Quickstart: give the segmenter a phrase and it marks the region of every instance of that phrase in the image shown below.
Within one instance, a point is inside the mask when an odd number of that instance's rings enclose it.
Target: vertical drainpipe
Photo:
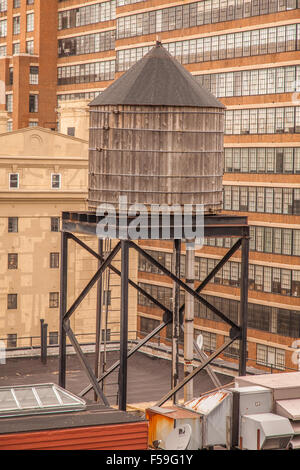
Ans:
[[[178,284],[174,282],[173,285],[173,312],[172,335],[172,367],[171,388],[173,388],[178,384],[179,376],[179,345],[180,323],[179,319],[180,301],[180,288]],[[173,263],[175,274],[180,279],[180,270],[181,248],[181,239],[174,239],[174,250],[173,255],[174,263]],[[177,400],[176,397],[176,393],[173,396],[173,403],[175,404]]]
[[[185,301],[184,324],[184,376],[189,375],[193,370],[193,352],[194,330],[194,297],[185,291]],[[194,289],[194,273],[195,253],[194,249],[188,241],[186,241],[186,248],[188,244],[190,249],[186,249],[186,260],[185,271],[186,283],[190,288]],[[193,399],[193,380],[191,380],[184,386],[184,402]]]

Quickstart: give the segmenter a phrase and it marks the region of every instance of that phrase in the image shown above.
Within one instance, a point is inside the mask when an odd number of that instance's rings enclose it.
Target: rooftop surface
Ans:
[[[138,404],[146,404],[138,408],[144,409],[150,403],[154,403],[164,396],[170,389],[171,373],[171,361],[147,355],[138,351],[128,361],[128,391],[127,401],[129,405],[138,406]],[[58,372],[59,362],[58,357],[49,356],[46,364],[42,364],[39,357],[27,358],[8,358],[6,364],[0,364],[0,386],[30,384],[53,383],[58,384]],[[80,364],[76,355],[67,355],[67,362],[66,389],[77,395],[90,383]],[[197,397],[201,393],[214,389],[215,387],[210,378],[205,371],[201,371],[194,380],[194,396]],[[118,372],[114,371],[106,380],[104,391],[111,406],[115,406],[117,402],[117,390]],[[119,359],[119,351],[109,351],[107,355],[107,368]],[[221,383],[225,385],[232,382],[233,378],[227,375],[218,374]],[[94,353],[85,354],[94,370]],[[94,392],[92,391],[83,397],[89,401],[93,401]],[[179,367],[179,380],[183,379],[183,365]],[[178,399],[183,398],[183,389],[178,394]]]
[[[300,387],[300,372],[283,372],[281,373],[271,374],[267,374],[252,376],[241,377],[237,378],[237,382],[241,382],[243,385],[247,382],[250,386],[253,384],[273,389],[277,389],[295,387]]]

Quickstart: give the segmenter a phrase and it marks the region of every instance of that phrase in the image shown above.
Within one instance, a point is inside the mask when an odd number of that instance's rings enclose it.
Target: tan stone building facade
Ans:
[[[36,346],[40,344],[40,319],[44,319],[48,326],[48,339],[50,344],[57,344],[59,323],[60,257],[60,219],[62,210],[86,210],[87,188],[87,141],[36,127],[12,132],[0,135],[0,276],[1,280],[0,301],[0,339],[5,341],[7,348]],[[97,268],[97,262],[79,246],[70,241],[68,273],[68,306],[73,301],[90,279]],[[91,343],[95,341],[96,289],[94,288],[83,302],[71,319],[72,328],[81,343]],[[118,341],[119,333],[119,278],[112,274],[105,288],[110,291],[108,297],[107,339]],[[136,324],[136,293],[130,289],[130,318],[129,330],[135,338]],[[78,236],[92,248],[97,249],[97,241],[96,237]],[[137,258],[131,260],[130,277],[137,279]],[[116,267],[121,263],[118,257],[115,262]]]

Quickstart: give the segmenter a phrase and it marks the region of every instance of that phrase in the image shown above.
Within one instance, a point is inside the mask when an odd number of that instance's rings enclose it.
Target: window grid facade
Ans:
[[[271,134],[294,133],[300,133],[300,106],[291,106],[289,107],[280,107],[258,108],[231,110],[226,110],[225,115],[225,134],[229,135],[258,134]]]
[[[113,50],[115,46],[115,30],[108,31],[97,33],[62,39],[58,40],[58,57],[62,57],[100,52],[109,50]]]
[[[300,230],[294,229],[289,229],[250,225],[250,250],[266,253],[281,254],[292,256],[300,256]],[[204,238],[204,245],[229,248],[236,242],[236,238],[212,238]]]
[[[164,43],[163,45],[176,60],[183,64],[196,63],[229,59],[293,51],[300,49],[300,24],[287,25],[229,34],[205,37],[182,41]],[[130,67],[137,61],[140,54],[144,55],[146,53],[144,47],[131,50],[121,50],[117,52],[117,71],[123,71]],[[125,62],[125,55],[130,56],[130,62]]]
[[[248,302],[248,321],[247,326],[252,329],[263,331],[293,338],[298,338],[300,335],[300,311],[262,305]],[[234,322],[238,322],[240,304],[237,300],[203,294],[203,298],[218,309]],[[170,308],[171,306],[172,288],[152,284],[142,283],[138,285],[155,298],[159,297],[164,305]],[[199,302],[195,302],[194,306],[195,312],[195,317],[220,322],[220,318],[215,315],[209,308]],[[155,305],[148,299],[140,293],[138,293],[138,305],[156,308]],[[184,296],[182,295],[181,301],[184,302]]]
[[[112,0],[110,1],[104,2],[63,11],[58,13],[58,29],[60,30],[77,27],[88,25],[111,20],[116,18],[116,0]]]
[[[297,0],[284,1],[260,0],[255,1],[227,0],[205,0],[200,2],[194,2],[186,5],[182,5],[123,17],[117,19],[117,29],[118,39],[137,36],[198,26],[239,19],[276,12],[289,10],[297,8]],[[265,45],[266,39],[261,43]]]
[[[278,187],[272,187],[268,188],[264,187],[229,186],[225,185],[223,195],[223,209],[226,210],[250,212],[255,212],[290,215],[300,215],[300,188]]]
[[[249,282],[248,286],[250,290],[258,291],[296,297],[300,297],[300,270],[276,268],[272,266],[267,266],[249,263]],[[214,277],[211,282],[217,284],[234,287],[240,287],[241,271],[241,262],[229,261],[218,272]],[[195,279],[202,281],[212,270],[221,259],[217,259],[201,257],[195,256]],[[157,268],[152,270],[152,264],[140,256],[139,261],[139,270],[142,271],[157,273]],[[181,276],[184,277],[184,270],[185,256],[181,254]],[[150,251],[147,250],[152,257],[158,256],[158,252]],[[167,258],[162,257],[161,264]]]
[[[80,92],[68,93],[64,93],[58,94],[57,99],[57,100],[58,106],[60,102],[65,101],[81,99],[88,99],[92,100],[96,98],[101,92],[98,91],[94,92]]]
[[[194,75],[194,78],[198,81],[200,85],[206,88],[217,97],[249,96],[291,92],[300,91],[300,66],[286,66],[282,67],[277,67],[246,70],[213,74]]]
[[[291,174],[300,174],[300,147],[285,147],[287,148],[280,147],[276,148],[268,147],[260,147],[252,148],[226,148],[224,151],[224,171],[228,173],[268,173]]]
[[[58,67],[58,85],[76,84],[93,82],[109,80],[113,80],[115,77],[115,59],[110,61],[106,61],[91,63],[68,66]]]

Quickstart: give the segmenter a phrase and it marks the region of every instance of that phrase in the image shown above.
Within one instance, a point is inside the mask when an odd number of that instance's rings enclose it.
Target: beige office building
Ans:
[[[86,140],[65,135],[42,128],[34,127],[6,133],[0,135],[0,321],[0,339],[4,341],[8,348],[34,346],[40,344],[40,318],[47,322],[49,344],[57,344],[59,335],[60,243],[60,219],[62,211],[78,211],[87,209],[88,144]],[[97,269],[97,260],[75,243],[70,241],[68,275],[68,303],[69,307]],[[96,305],[96,291],[94,287],[71,318],[71,325],[80,343],[93,343],[95,339]],[[104,288],[109,292],[103,296],[108,298],[107,332],[106,337],[111,340],[118,340],[119,322],[119,278],[112,273],[108,279],[104,279]],[[136,333],[136,294],[132,288],[130,292],[130,318],[129,331]],[[97,241],[95,237],[79,236],[92,248],[97,249]],[[137,259],[131,263],[130,277],[137,279]],[[115,264],[117,268],[120,262],[117,258]]]

